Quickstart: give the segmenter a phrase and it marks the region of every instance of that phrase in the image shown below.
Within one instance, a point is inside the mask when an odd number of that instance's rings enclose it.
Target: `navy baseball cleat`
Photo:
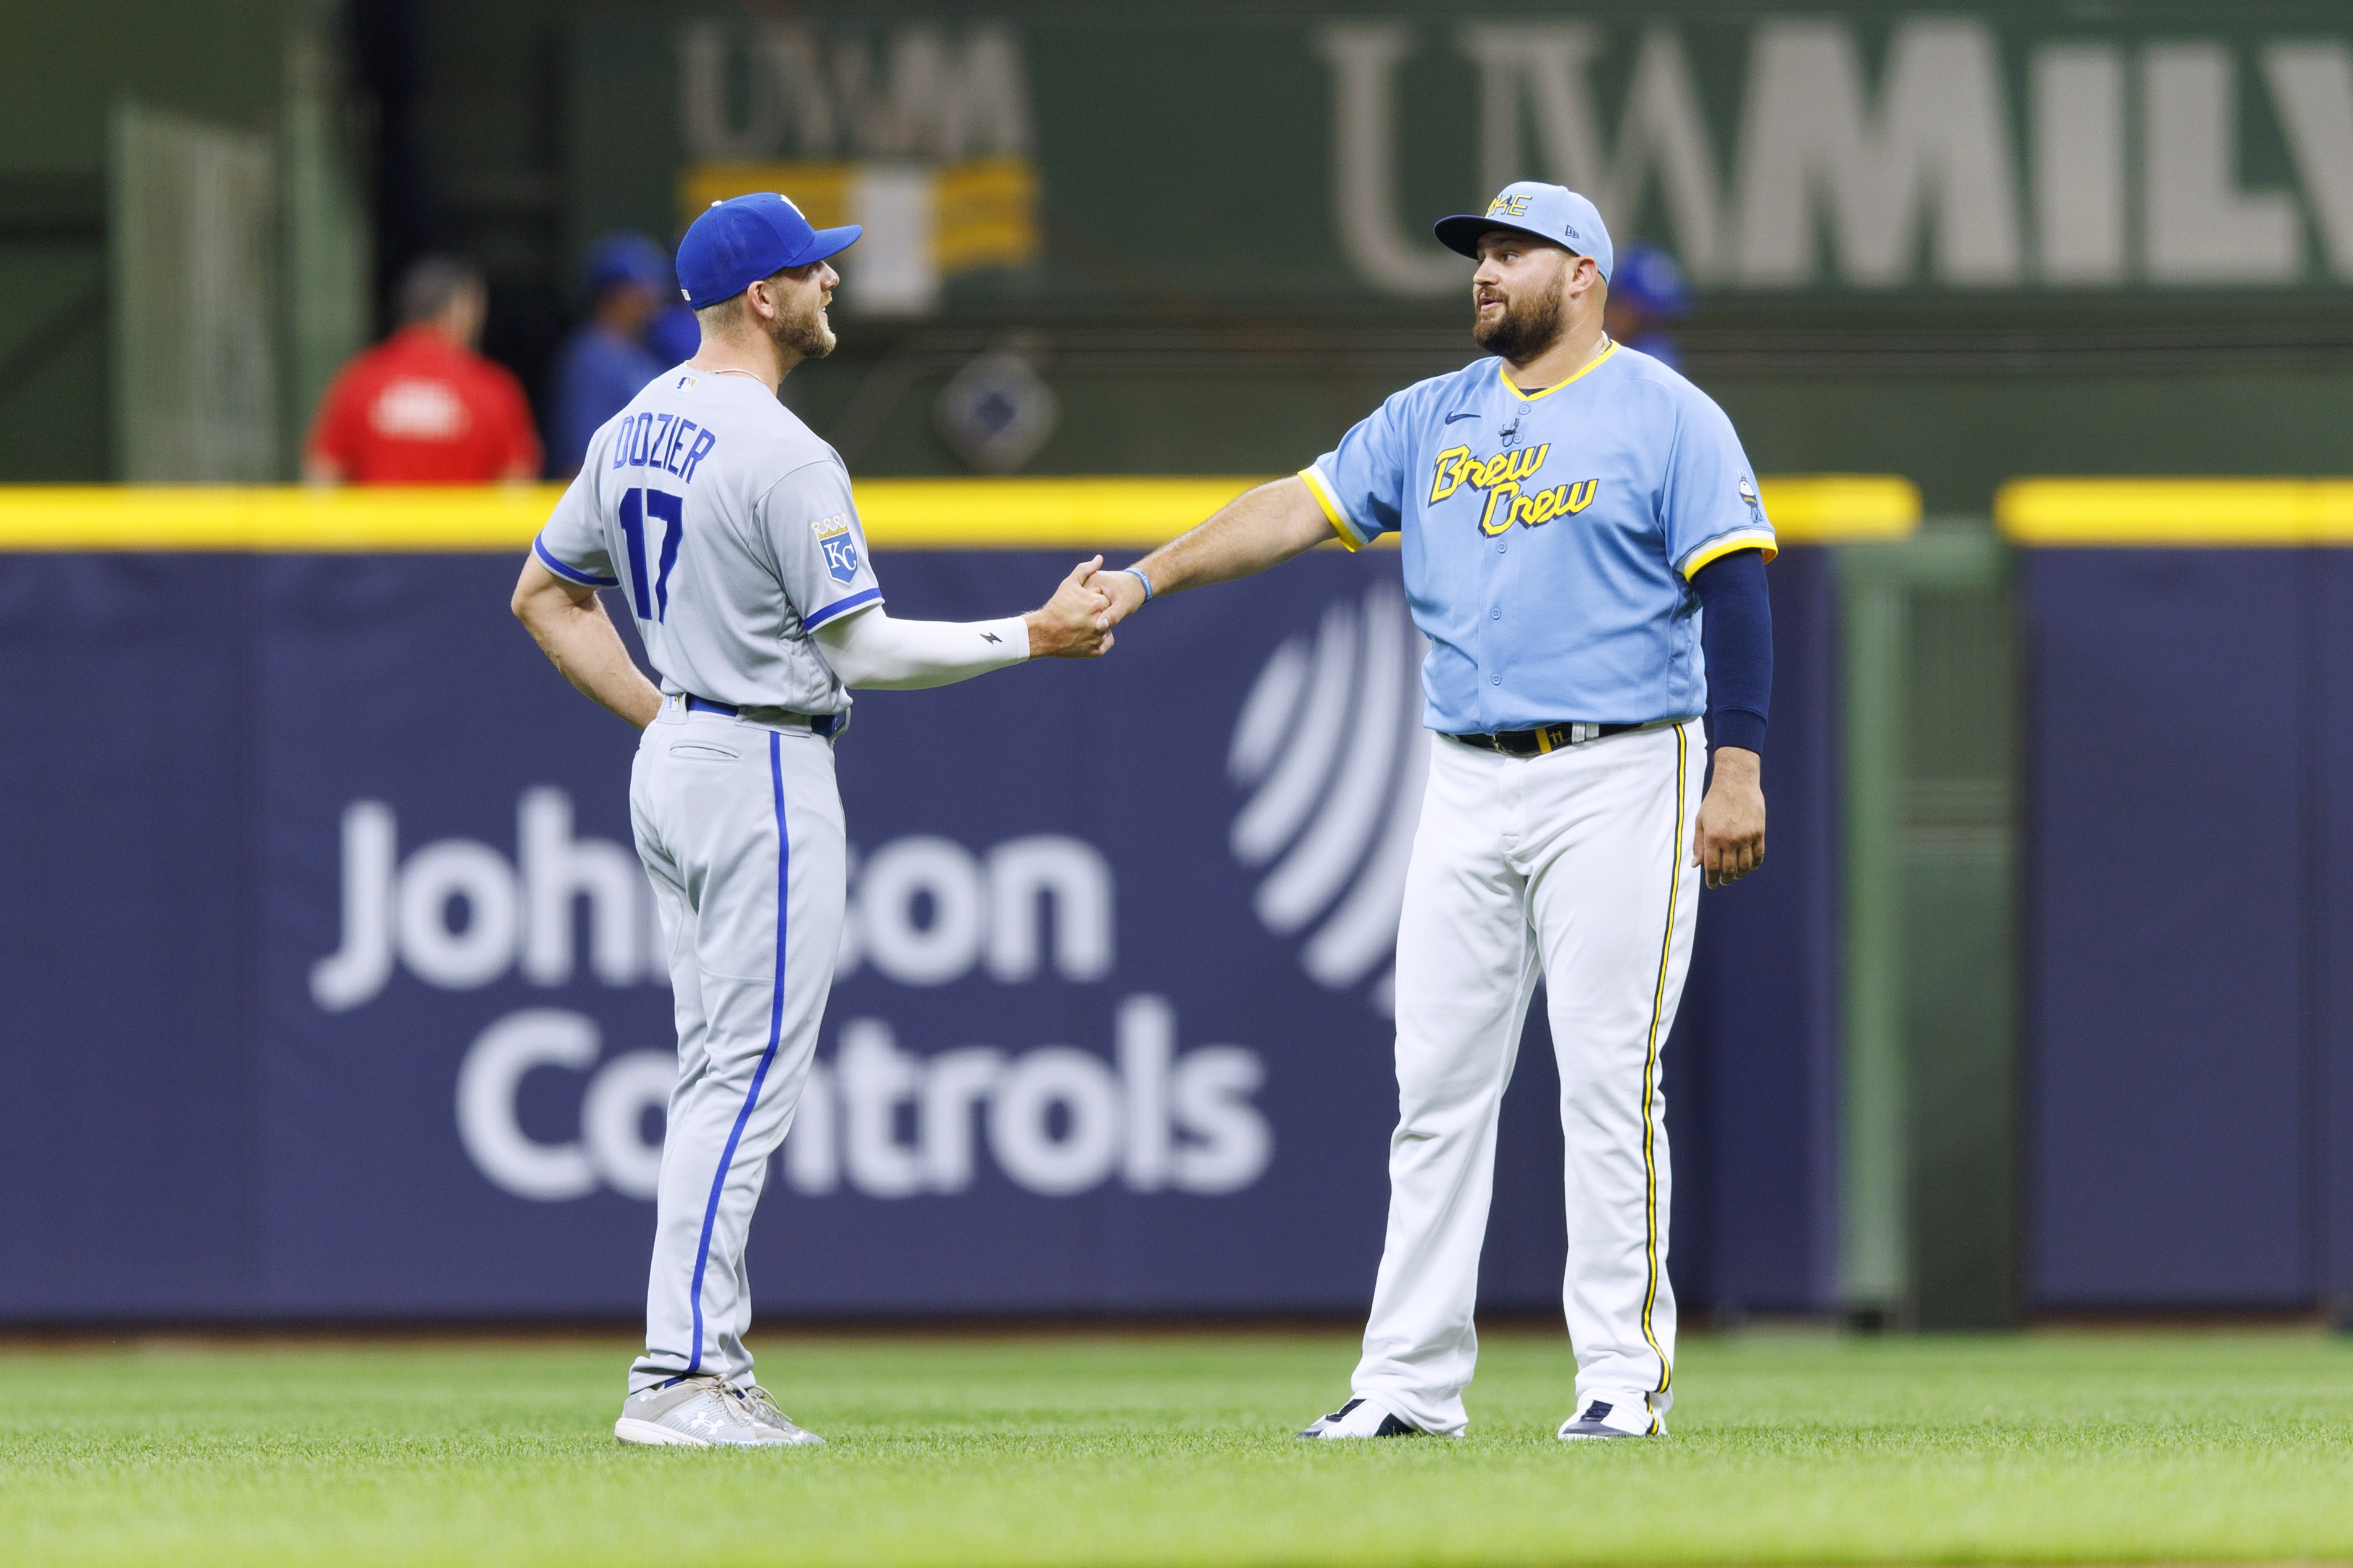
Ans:
[[[1663,1421],[1649,1410],[1646,1398],[1640,1394],[1611,1398],[1597,1397],[1590,1400],[1583,1412],[1563,1423],[1556,1436],[1564,1441],[1666,1436]]]
[[[1303,1439],[1331,1440],[1419,1436],[1426,1434],[1389,1412],[1360,1396],[1351,1398],[1336,1411],[1322,1416],[1296,1435]]]

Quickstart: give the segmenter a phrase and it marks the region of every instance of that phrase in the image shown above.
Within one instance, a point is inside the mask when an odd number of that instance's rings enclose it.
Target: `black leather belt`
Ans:
[[[1515,756],[1538,755],[1621,733],[1657,726],[1653,723],[1607,723],[1565,722],[1535,729],[1488,733],[1451,733],[1449,738],[1470,746]]]
[[[829,737],[843,726],[844,715],[816,715],[786,714],[782,717],[787,721],[797,721],[806,724],[814,733],[821,737]],[[710,712],[730,717],[741,717],[741,710],[738,706],[704,699],[685,693],[682,705],[690,711]]]

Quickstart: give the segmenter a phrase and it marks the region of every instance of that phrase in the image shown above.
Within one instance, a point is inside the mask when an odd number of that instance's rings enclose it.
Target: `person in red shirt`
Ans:
[[[337,375],[322,400],[303,460],[304,479],[313,484],[477,484],[533,479],[541,470],[541,447],[521,384],[508,370],[474,352],[487,308],[487,289],[477,269],[453,258],[427,258],[411,268],[399,290],[401,326],[387,341],[353,359]]]

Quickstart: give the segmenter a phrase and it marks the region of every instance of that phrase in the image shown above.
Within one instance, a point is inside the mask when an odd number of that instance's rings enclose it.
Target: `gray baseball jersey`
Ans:
[[[685,693],[744,708],[777,708],[814,716],[841,713],[852,700],[809,634],[826,622],[881,600],[844,466],[839,455],[754,379],[701,372],[681,365],[658,377],[591,437],[581,470],[534,542],[534,555],[551,571],[575,584],[625,589],[644,648],[667,693]]]

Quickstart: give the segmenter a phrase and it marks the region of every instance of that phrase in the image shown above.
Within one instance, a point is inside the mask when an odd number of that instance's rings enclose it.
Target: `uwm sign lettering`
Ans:
[[[1462,264],[1429,237],[1428,222],[1523,177],[1559,180],[1593,195],[1620,236],[1662,242],[1713,289],[1926,288],[1968,289],[2340,287],[2353,279],[2353,15],[2338,5],[2169,7],[2159,29],[2122,8],[2067,26],[2030,6],[1887,17],[1657,12],[1475,18],[1335,17],[1323,21],[689,20],[673,31],[677,189],[687,211],[759,177],[792,181],[806,210],[870,226],[846,299],[856,310],[931,310],[951,275],[1008,267],[1087,274],[1043,241],[1039,209],[1100,248],[1149,250],[1149,262],[1213,291],[1229,286],[1224,227],[1196,235],[1159,224],[1163,210],[1233,212],[1232,148],[1250,146],[1254,186],[1328,192],[1329,258],[1269,256],[1252,288],[1330,288],[1335,268],[1373,294],[1444,297],[1461,289]],[[583,150],[586,168],[630,155],[618,144]]]
[[[2353,279],[2353,51],[2341,19],[2319,37],[2011,37],[1988,20],[1942,16],[1899,21],[1873,48],[1850,21],[1800,16],[1764,18],[1747,35],[1744,58],[1708,72],[1677,26],[1609,26],[1579,20],[1466,24],[1443,30],[1396,21],[1338,22],[1316,29],[1314,47],[1330,72],[1335,219],[1348,263],[1372,287],[1398,296],[1459,292],[1463,269],[1399,199],[1400,98],[1447,78],[1424,68],[1441,48],[1472,64],[1481,192],[1533,175],[1587,192],[1621,236],[1657,230],[1694,274],[1719,287],[1785,289],[1831,282],[1871,288],[1925,283],[1952,287],[2274,286]]]

